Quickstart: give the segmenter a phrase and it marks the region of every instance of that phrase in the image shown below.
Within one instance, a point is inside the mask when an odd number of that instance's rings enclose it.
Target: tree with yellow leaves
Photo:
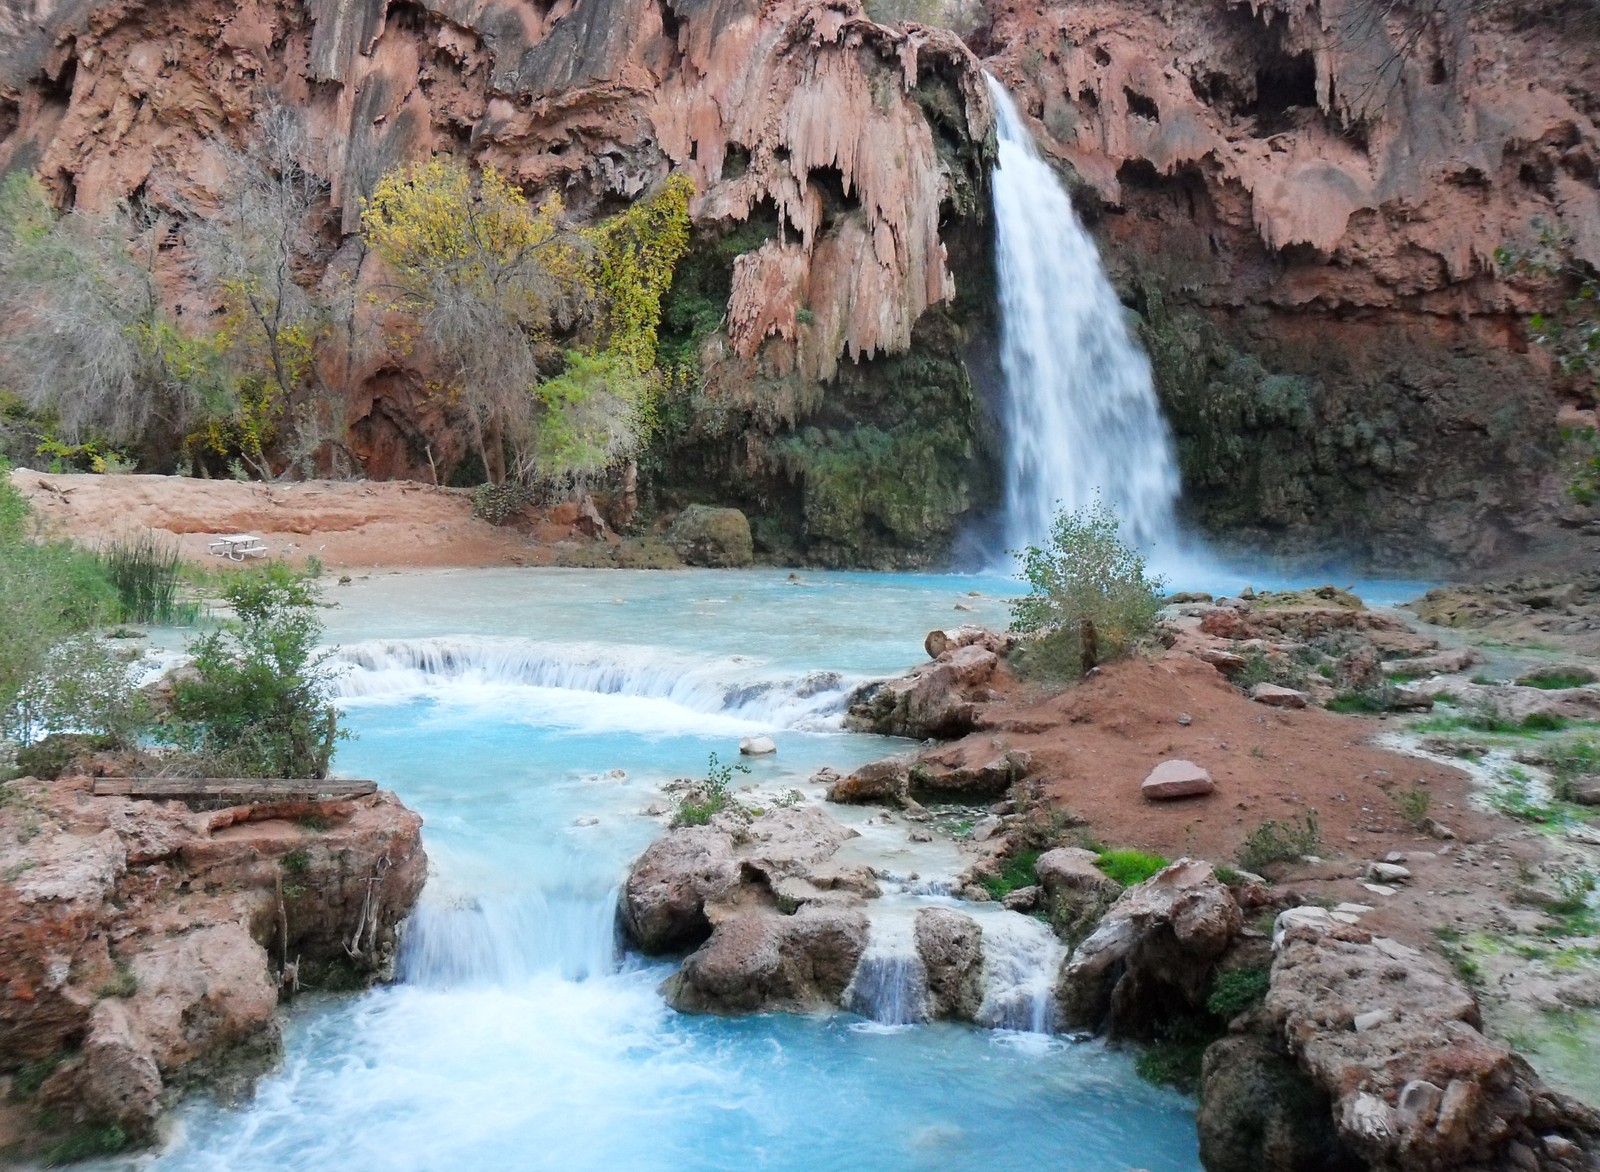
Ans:
[[[421,342],[440,365],[471,420],[474,440],[488,477],[497,482],[507,475],[502,452],[509,446],[520,466],[532,452],[538,405],[532,393],[542,374],[542,356],[552,326],[571,326],[590,298],[587,250],[581,239],[563,228],[561,202],[553,197],[535,209],[511,182],[491,168],[476,177],[463,165],[441,157],[387,174],[378,182],[361,220],[372,249],[392,270],[396,308],[417,320]]]

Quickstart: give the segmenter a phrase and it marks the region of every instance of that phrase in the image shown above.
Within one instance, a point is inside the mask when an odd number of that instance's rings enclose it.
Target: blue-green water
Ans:
[[[1001,618],[1006,584],[993,579],[746,572],[645,573],[519,570],[382,576],[330,589],[329,631],[351,669],[343,688],[354,739],[340,750],[339,770],[377,778],[423,814],[433,873],[402,950],[402,983],[353,998],[303,998],[291,1014],[285,1063],[240,1106],[191,1102],[156,1167],[167,1169],[923,1170],[1052,1168],[1088,1172],[1190,1172],[1198,1167],[1190,1102],[1139,1082],[1126,1055],[1046,1036],[948,1026],[881,1027],[852,1016],[709,1019],[675,1015],[655,991],[669,967],[620,954],[612,931],[616,888],[633,856],[663,830],[661,784],[704,772],[710,752],[734,759],[740,735],[770,733],[780,752],[752,763],[751,802],[795,788],[815,797],[809,776],[821,764],[847,767],[903,745],[838,731],[838,703],[853,680],[915,664],[928,628]],[[853,845],[892,871],[925,875],[960,865],[947,847],[913,845],[863,811],[840,812],[863,832]]]

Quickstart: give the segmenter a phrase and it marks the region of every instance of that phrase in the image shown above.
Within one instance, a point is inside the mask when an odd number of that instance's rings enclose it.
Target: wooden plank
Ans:
[[[244,802],[255,803],[285,800],[359,797],[376,793],[377,783],[370,780],[326,779],[182,778],[102,778],[94,780],[93,793],[97,796],[194,800],[215,800],[221,798],[237,798]]]

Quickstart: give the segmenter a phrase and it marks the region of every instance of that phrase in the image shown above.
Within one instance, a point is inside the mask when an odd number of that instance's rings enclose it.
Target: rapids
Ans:
[[[1058,952],[1043,924],[990,906],[979,913],[998,946],[987,961],[986,1029],[923,1023],[916,963],[906,963],[909,922],[917,907],[942,903],[961,860],[949,843],[915,844],[862,808],[835,811],[863,832],[844,849],[890,876],[848,1011],[825,1017],[691,1018],[669,1011],[656,988],[672,966],[626,954],[615,931],[616,891],[630,861],[665,825],[646,813],[670,778],[704,773],[709,753],[735,759],[738,737],[761,730],[776,738],[778,754],[751,762],[749,801],[793,789],[819,797],[808,776],[822,763],[844,768],[902,747],[904,743],[840,732],[837,719],[850,681],[909,667],[925,630],[964,620],[1001,622],[1007,583],[990,579],[752,571],[659,573],[511,570],[378,576],[329,590],[328,630],[345,670],[341,702],[358,737],[339,749],[339,771],[377,778],[423,814],[433,874],[404,937],[397,984],[355,996],[305,995],[290,1010],[285,1061],[239,1104],[193,1099],[177,1112],[174,1138],[147,1166],[168,1170],[342,1169],[869,1170],[1070,1167],[1081,1172],[1191,1172],[1198,1167],[1190,1102],[1139,1081],[1126,1054],[1045,1034],[1048,976]]]

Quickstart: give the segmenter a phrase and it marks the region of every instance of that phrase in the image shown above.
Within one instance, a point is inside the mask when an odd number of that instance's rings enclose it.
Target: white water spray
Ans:
[[[916,948],[913,919],[908,915],[887,915],[872,918],[868,946],[861,956],[851,982],[844,995],[844,1002],[849,1009],[882,1025],[899,1026],[923,1023],[928,1019],[926,971]]]
[[[1168,544],[1175,533],[1173,510],[1180,486],[1171,439],[1154,393],[1149,363],[1130,336],[1122,307],[1102,268],[1094,243],[1079,221],[1058,178],[1040,154],[1010,95],[994,78],[986,76],[997,113],[999,161],[992,178],[996,231],[996,263],[1002,324],[1001,362],[1006,384],[1004,419],[1007,446],[1005,539],[1010,550],[1044,541],[1058,509],[1077,510],[1091,503],[1096,493],[1116,511],[1128,538],[1143,547]]]

